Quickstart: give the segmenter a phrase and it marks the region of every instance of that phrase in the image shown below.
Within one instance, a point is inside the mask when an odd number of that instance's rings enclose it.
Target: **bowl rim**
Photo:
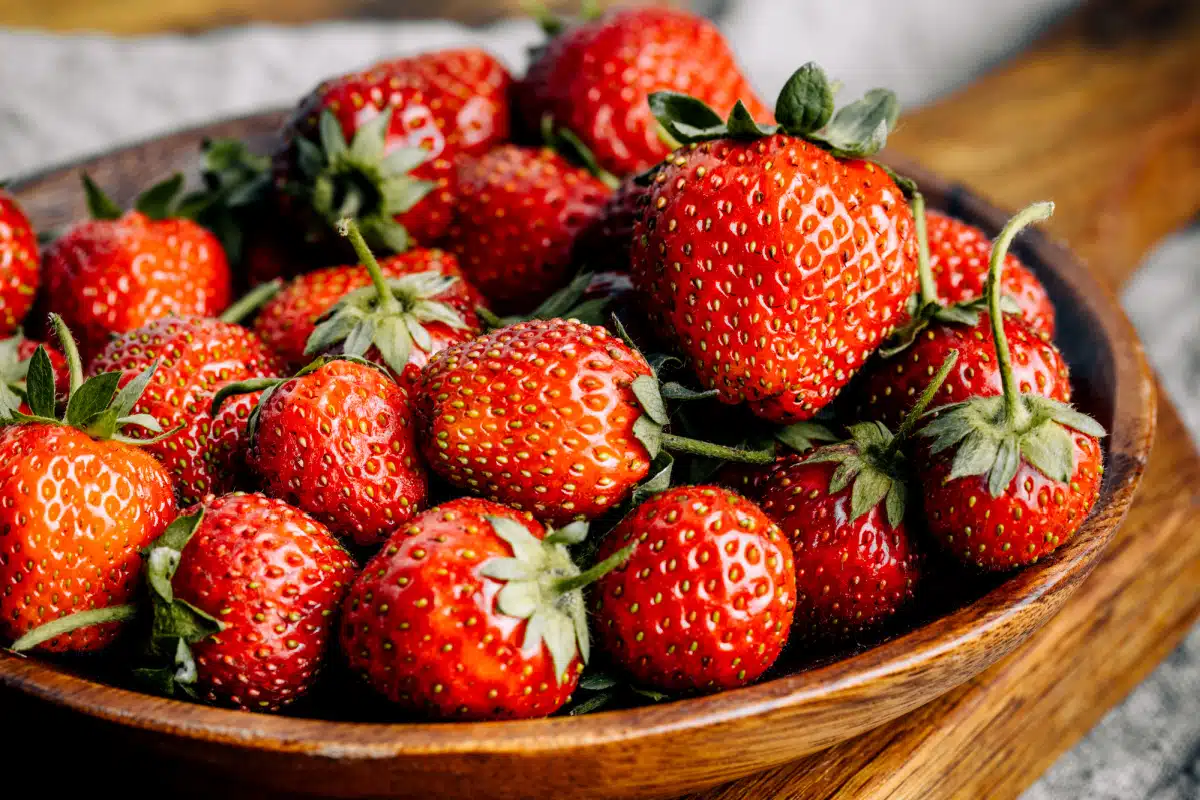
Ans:
[[[999,633],[1031,606],[1077,579],[1081,563],[1086,574],[1097,561],[1129,507],[1147,459],[1155,425],[1155,392],[1151,373],[1137,335],[1110,288],[1101,282],[1062,244],[1037,227],[1022,234],[1019,247],[1035,264],[1052,265],[1055,277],[1082,300],[1099,329],[1095,335],[1111,346],[1114,423],[1108,438],[1105,482],[1092,515],[1074,538],[1046,560],[1013,575],[971,603],[873,647],[822,666],[716,694],[658,703],[650,716],[642,707],[599,712],[581,716],[498,722],[410,723],[355,722],[256,714],[156,696],[97,682],[41,661],[0,649],[0,684],[91,717],[155,733],[244,748],[306,753],[346,760],[374,760],[435,753],[520,754],[564,752],[580,746],[605,744],[705,728],[796,707],[818,698],[851,695],[857,687],[918,671],[978,639]],[[961,216],[993,235],[1010,215],[960,185],[948,183],[908,160],[890,153],[883,159],[923,185],[930,206]],[[199,126],[113,149],[103,154],[20,177],[9,189],[16,191],[151,142],[165,143],[249,121],[264,128],[280,119],[278,110]]]

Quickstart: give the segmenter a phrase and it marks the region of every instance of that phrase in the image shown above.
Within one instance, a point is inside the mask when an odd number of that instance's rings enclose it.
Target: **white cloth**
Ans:
[[[100,35],[64,36],[0,31],[0,176],[9,177],[188,125],[290,103],[324,77],[389,56],[466,43],[485,45],[518,71],[524,68],[526,46],[542,38],[530,21],[514,20],[478,30],[442,22],[340,23],[294,28],[252,26],[197,36],[162,36],[128,39]],[[772,97],[794,66],[815,59],[844,84],[844,96],[854,97],[876,84],[894,87],[907,105],[922,102],[955,87],[1023,45],[1072,0],[962,0],[952,3],[941,0],[714,0],[747,73],[764,96]],[[1196,800],[1200,793],[1200,634],[1198,630],[1139,688],[1028,791],[1025,800]],[[1200,234],[1179,235],[1157,251],[1126,294],[1126,303],[1168,388],[1196,436],[1200,434],[1200,307],[1194,300],[1200,290]]]

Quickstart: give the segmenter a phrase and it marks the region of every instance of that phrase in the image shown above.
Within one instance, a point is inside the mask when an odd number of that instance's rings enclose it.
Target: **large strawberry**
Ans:
[[[141,566],[140,550],[160,534],[175,515],[176,508],[169,475],[155,459],[135,446],[123,431],[135,425],[159,432],[154,420],[132,413],[139,396],[154,375],[153,365],[118,392],[119,373],[106,373],[84,382],[76,345],[60,318],[51,317],[69,365],[69,388],[65,414],[57,415],[53,369],[44,348],[39,347],[29,362],[27,385],[28,413],[6,408],[6,424],[0,434],[0,560],[0,639],[14,642],[14,649],[39,648],[52,651],[98,650],[112,641],[129,612],[121,607],[132,598]],[[94,626],[79,630],[62,618],[82,611]]]
[[[35,294],[40,283],[40,276],[37,237],[28,219],[12,195],[0,189],[0,335],[7,335],[16,330],[32,306]]]
[[[910,210],[901,189],[884,168],[862,158],[879,150],[898,112],[894,94],[878,89],[833,115],[832,92],[822,71],[811,63],[797,71],[783,88],[776,107],[779,126],[757,124],[743,105],[737,105],[726,121],[696,99],[663,91],[650,97],[661,121],[687,147],[676,152],[657,170],[645,214],[636,222],[632,258],[633,280],[662,331],[676,342],[705,386],[718,390],[724,403],[747,402],[755,413],[777,423],[809,419],[832,399],[896,325],[917,282],[916,246]]]
[[[981,230],[953,217],[931,209],[927,214],[927,237],[930,265],[938,299],[945,305],[980,299],[983,295],[988,271],[991,242]],[[1005,261],[1002,282],[1003,292],[1020,312],[1021,316],[1030,328],[1049,337],[1054,336],[1055,312],[1046,290],[1035,274],[1010,252]]]
[[[212,233],[188,219],[172,216],[175,197],[182,186],[182,175],[151,188],[139,198],[133,211],[123,212],[84,175],[84,182],[93,219],[75,225],[53,243],[46,253],[43,269],[45,304],[61,315],[80,339],[80,347],[86,362],[104,348],[111,334],[125,332],[171,314],[213,316],[228,306],[231,294],[230,270],[223,249]]]
[[[1012,353],[1000,319],[1001,265],[1012,239],[1025,225],[1048,218],[1054,206],[1041,202],[1024,209],[1005,226],[993,246],[987,288],[995,360],[1002,384],[1002,394],[975,397],[937,409],[937,417],[919,433],[930,440],[919,461],[919,472],[929,531],[951,552],[965,563],[991,570],[1009,569],[1035,562],[1069,540],[1085,520],[1098,495],[1104,466],[1099,439],[1105,432],[1097,422],[1064,403],[1020,387],[1012,371]]]
[[[601,644],[610,659],[639,685],[670,692],[715,691],[751,683],[775,662],[789,636],[796,599],[796,583],[790,546],[780,530],[754,503],[728,490],[705,486],[685,486],[667,490],[642,503],[605,538],[596,557],[605,559],[622,548],[634,548],[625,564],[599,579],[593,593],[592,607]]]
[[[669,420],[664,401],[687,393],[675,383],[661,386],[643,355],[604,329],[571,320],[553,319],[519,323],[438,352],[426,367],[416,399],[422,423],[422,446],[431,468],[449,483],[559,524],[575,519],[591,519],[620,504],[650,472],[652,462],[663,449],[763,463],[773,459],[773,451],[751,452],[722,448],[663,432]]]
[[[911,488],[911,470],[902,448],[951,369],[958,354],[951,351],[896,434],[878,422],[860,422],[850,426],[850,440],[821,447],[811,454],[778,464],[758,486],[758,498],[765,512],[779,525],[793,546],[796,574],[796,637],[808,640],[842,640],[875,627],[891,617],[911,598],[919,575],[919,557],[905,520],[906,500]]]
[[[403,252],[412,240],[426,245],[436,240],[449,225],[455,178],[453,161],[457,155],[481,152],[509,137],[508,91],[512,80],[502,64],[481,49],[437,51],[378,63],[365,70],[326,80],[303,99],[281,131],[282,147],[273,159],[276,185],[286,213],[298,215],[309,241],[337,240],[334,229],[343,217],[355,217],[372,246],[390,252]]]
[[[259,318],[258,330],[296,365],[315,355],[336,354],[359,356],[382,365],[407,386],[414,382],[431,355],[447,346],[471,339],[481,331],[476,309],[481,301],[475,289],[461,278],[455,257],[439,250],[414,249],[378,263],[352,219],[343,222],[343,233],[349,238],[362,263],[360,267],[333,267],[298,278],[277,300],[268,304]]]
[[[585,167],[575,166],[550,147],[533,148],[503,145],[479,157],[460,158],[454,221],[448,230],[443,244],[457,255],[464,273],[489,301],[491,308],[502,313],[529,310],[568,282],[571,276],[572,248],[576,235],[595,218],[611,189]]]
[[[212,401],[215,413],[231,395],[264,392],[249,419],[247,461],[264,493],[283,500],[311,514],[345,539],[363,546],[376,545],[425,506],[428,491],[426,470],[416,447],[414,422],[407,391],[380,369],[359,360],[320,358],[289,379],[258,378],[222,388]]]
[[[919,241],[920,290],[915,297],[913,315],[880,350],[864,371],[855,392],[859,417],[879,420],[891,426],[899,423],[936,367],[952,349],[961,353],[954,372],[944,385],[937,404],[959,402],[974,396],[998,395],[1003,391],[1000,371],[994,357],[992,327],[985,299],[971,298],[948,305],[940,303],[930,269],[929,250],[924,241],[922,198],[918,192],[913,198]],[[1013,357],[1011,367],[1021,392],[1034,392],[1062,402],[1070,401],[1071,389],[1066,362],[1049,339],[1022,319],[1007,293],[1010,285],[1001,281],[1006,294],[1001,298],[1005,336]]]
[[[740,71],[733,54],[715,24],[687,11],[662,8],[642,8],[616,11],[566,30],[551,30],[555,34],[538,56],[517,88],[518,107],[528,128],[534,129],[549,115],[557,125],[570,129],[594,152],[600,165],[620,176],[644,170],[661,161],[671,150],[662,142],[659,127],[647,106],[647,95],[660,89],[688,93],[725,113],[740,99],[758,118],[769,118],[769,111],[763,106]]]
[[[589,656],[589,640],[582,588],[629,555],[622,550],[583,573],[574,564],[566,547],[583,541],[587,526],[579,522],[550,533],[528,515],[482,499],[460,498],[422,513],[393,535],[357,578],[344,604],[341,641],[350,667],[397,706],[436,719],[507,719],[545,716],[559,709],[568,699]]]

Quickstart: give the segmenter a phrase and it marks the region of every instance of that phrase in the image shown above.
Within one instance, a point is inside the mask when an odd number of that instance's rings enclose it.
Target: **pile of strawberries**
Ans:
[[[759,679],[782,655],[871,641],[900,627],[929,570],[1014,570],[1049,555],[1082,525],[1097,497],[1103,472],[1099,424],[1073,409],[1066,364],[1053,342],[1055,312],[1041,283],[1008,251],[1014,236],[1052,210],[1039,203],[1018,214],[993,243],[968,224],[926,209],[917,186],[874,161],[899,113],[893,93],[877,89],[837,110],[826,74],[810,63],[789,79],[772,110],[757,99],[713,25],[679,10],[641,9],[566,23],[547,19],[549,38],[522,81],[482,50],[441,51],[387,62],[324,82],[298,104],[268,157],[230,141],[207,144],[203,188],[186,194],[179,176],[150,188],[126,211],[83,178],[93,219],[53,233],[44,251],[12,197],[0,199],[0,322],[11,337],[0,349],[0,640],[17,652],[94,653],[147,689],[255,711],[278,711],[307,692],[330,660],[340,684],[362,681],[402,711],[428,719],[504,719],[543,715],[591,710],[614,698],[659,698],[734,688]]]

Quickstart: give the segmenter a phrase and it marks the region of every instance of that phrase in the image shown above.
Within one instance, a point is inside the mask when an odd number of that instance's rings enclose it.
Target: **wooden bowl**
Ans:
[[[1078,405],[1108,428],[1106,471],[1098,506],[1080,532],[1051,558],[1007,578],[968,577],[956,585],[957,596],[936,601],[937,615],[914,618],[907,633],[836,661],[721,694],[625,710],[521,722],[436,724],[363,723],[248,714],[159,698],[95,682],[61,666],[0,651],[0,684],[59,708],[122,757],[152,749],[180,785],[203,780],[216,787],[240,782],[271,791],[344,797],[611,797],[672,795],[726,781],[825,748],[897,717],[965,682],[1008,653],[1042,625],[1091,571],[1128,509],[1148,454],[1155,421],[1153,387],[1139,342],[1113,296],[1066,249],[1036,230],[1021,237],[1015,251],[1045,282],[1058,309],[1059,341],[1071,366]],[[269,113],[183,132],[19,181],[12,188],[40,228],[62,225],[85,214],[77,173],[83,168],[122,199],[172,171],[194,169],[200,141],[208,137],[235,136],[261,140],[275,130],[281,115]],[[996,234],[1008,215],[974,195],[904,162],[897,167],[918,179],[930,203]]]

